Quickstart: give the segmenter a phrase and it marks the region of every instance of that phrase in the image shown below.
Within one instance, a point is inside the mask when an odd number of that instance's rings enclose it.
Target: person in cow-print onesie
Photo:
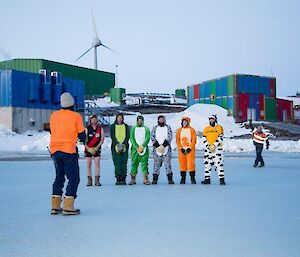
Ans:
[[[213,166],[215,166],[219,176],[220,181],[220,185],[225,185],[224,171],[223,160],[223,144],[222,146],[223,138],[223,127],[217,124],[217,119],[216,115],[211,115],[213,116],[209,116],[209,125],[204,129],[203,133],[205,148],[204,159],[205,177],[201,184],[210,184],[211,170]]]
[[[158,119],[158,125],[152,128],[151,136],[151,140],[153,144],[153,154],[154,164],[153,179],[152,184],[157,184],[161,166],[164,163],[169,184],[174,184],[172,170],[171,165],[172,151],[171,147],[172,135],[172,130],[170,126],[166,124],[165,116],[159,114]]]

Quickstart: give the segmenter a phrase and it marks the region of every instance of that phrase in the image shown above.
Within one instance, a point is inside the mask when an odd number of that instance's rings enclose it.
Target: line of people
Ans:
[[[111,153],[115,169],[116,185],[126,185],[127,167],[128,156],[130,150],[131,162],[131,168],[129,185],[135,185],[139,166],[143,175],[143,184],[150,185],[148,164],[149,156],[149,145],[150,139],[153,146],[153,157],[154,163],[152,185],[157,184],[160,173],[160,168],[164,165],[169,185],[174,183],[171,161],[172,155],[171,142],[173,138],[173,133],[171,128],[166,122],[165,116],[161,115],[158,116],[157,125],[151,130],[144,125],[144,116],[137,116],[136,125],[131,128],[124,122],[124,115],[118,114],[110,129],[111,143]],[[217,117],[214,115],[209,117],[209,125],[204,129],[203,133],[205,148],[204,162],[205,176],[201,184],[210,184],[210,179],[212,167],[215,166],[218,172],[221,185],[225,185],[223,162],[223,149],[222,145],[223,137],[223,128],[217,122]],[[196,184],[196,170],[195,166],[197,135],[195,129],[190,126],[191,121],[189,117],[183,117],[181,121],[181,126],[176,133],[176,142],[178,150],[178,156],[180,173],[181,177],[180,184],[186,184],[186,174],[189,173],[192,184]],[[90,123],[86,130],[87,138],[87,142],[85,148],[85,155],[87,162],[87,186],[92,186],[91,167],[92,157],[94,157],[95,165],[95,185],[100,187],[99,174],[101,147],[103,143],[104,135],[103,129],[97,122],[97,116],[94,115],[90,117]],[[131,144],[131,148],[129,150],[129,140]]]
[[[89,126],[85,129],[81,116],[74,111],[74,100],[71,94],[65,92],[60,96],[62,110],[54,111],[50,118],[50,153],[54,162],[56,175],[52,188],[52,205],[51,214],[75,215],[80,214],[80,210],[74,207],[74,202],[77,196],[77,190],[80,181],[78,159],[78,150],[76,144],[77,140],[85,144],[85,153],[87,168],[88,186],[93,185],[91,167],[93,158],[95,163],[95,185],[100,187],[100,165],[101,147],[104,141],[104,131],[98,122],[96,114],[90,117]],[[138,115],[136,125],[130,129],[125,122],[123,114],[118,114],[110,129],[112,157],[115,169],[116,185],[126,185],[128,155],[130,149],[131,161],[130,181],[128,185],[135,185],[139,164],[143,175],[143,181],[144,185],[150,185],[148,165],[150,139],[153,146],[153,155],[154,163],[152,184],[156,186],[160,173],[160,169],[164,163],[169,185],[174,183],[171,162],[172,154],[171,143],[173,134],[170,126],[166,124],[166,118],[162,115],[158,116],[158,124],[150,131],[144,124],[144,117]],[[205,149],[204,154],[204,180],[200,182],[205,185],[210,184],[211,171],[214,166],[219,174],[220,185],[225,185],[223,158],[223,128],[218,123],[216,116],[212,114],[209,118],[209,124],[203,131]],[[196,169],[195,165],[197,137],[195,129],[191,127],[191,121],[189,117],[182,117],[181,126],[176,133],[176,140],[180,173],[181,177],[180,184],[186,184],[186,174],[190,173],[191,184],[196,184]],[[265,165],[261,155],[264,143],[269,147],[269,142],[260,125],[253,133],[253,140],[256,147],[257,156],[254,167],[261,167]],[[67,177],[68,183],[64,197],[62,199],[64,183]],[[132,148],[129,149],[129,140]],[[63,207],[60,206],[63,199]]]

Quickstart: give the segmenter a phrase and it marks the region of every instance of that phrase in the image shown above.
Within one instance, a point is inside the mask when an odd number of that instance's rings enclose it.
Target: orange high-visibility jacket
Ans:
[[[260,144],[264,144],[264,142],[266,142],[268,140],[268,136],[262,132],[260,133],[258,133],[256,129],[253,132],[253,141]]]
[[[82,117],[77,113],[73,111],[61,109],[57,111],[53,112],[50,118],[50,128],[51,132],[50,145],[50,149],[51,155],[58,151],[71,154],[76,153],[76,145],[78,134],[84,132],[85,129],[83,124]]]

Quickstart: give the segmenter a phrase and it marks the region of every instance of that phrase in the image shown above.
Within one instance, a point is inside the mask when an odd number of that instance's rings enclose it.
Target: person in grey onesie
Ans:
[[[158,115],[158,125],[152,128],[151,136],[151,140],[153,144],[153,154],[154,164],[153,179],[152,184],[157,184],[161,166],[164,163],[169,184],[174,184],[171,163],[172,151],[171,147],[172,135],[172,130],[170,126],[166,124],[166,118],[162,115]]]

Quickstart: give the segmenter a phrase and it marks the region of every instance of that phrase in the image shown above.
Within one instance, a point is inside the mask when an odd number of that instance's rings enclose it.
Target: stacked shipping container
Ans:
[[[81,80],[85,82],[85,93],[86,97],[90,97],[98,95],[102,95],[105,93],[109,93],[110,89],[115,86],[115,74],[107,72],[86,68],[67,64],[41,59],[14,59],[6,61],[0,62],[0,69],[9,69],[29,72],[36,73],[43,69],[51,71],[56,71],[60,72],[64,76],[75,80]]]
[[[50,116],[53,111],[60,108],[60,97],[63,92],[69,92],[73,95],[77,109],[83,116],[84,98],[84,81],[71,79],[67,78],[63,78],[59,72],[52,72],[45,70],[40,71],[42,74],[31,73],[13,70],[0,70],[0,123],[10,129],[17,132],[23,132],[27,130],[43,130],[49,121]]]
[[[12,70],[2,70],[0,76],[0,107],[20,107],[27,108],[46,109],[55,110],[60,108],[60,95],[64,92],[68,92],[72,94],[74,98],[76,106],[81,107],[84,103],[84,81],[52,76],[48,70],[45,75]],[[61,76],[57,72],[56,75]]]
[[[188,94],[188,103],[189,106],[198,102],[209,104],[215,104],[227,109],[230,114],[235,117],[236,121],[241,122],[245,121],[249,119],[256,120],[278,120],[290,119],[293,117],[292,108],[292,102],[281,100],[280,101],[276,100],[276,78],[272,77],[264,77],[251,75],[236,74],[204,82],[189,87]],[[193,95],[189,94],[193,90]],[[284,114],[278,114],[284,112]]]

